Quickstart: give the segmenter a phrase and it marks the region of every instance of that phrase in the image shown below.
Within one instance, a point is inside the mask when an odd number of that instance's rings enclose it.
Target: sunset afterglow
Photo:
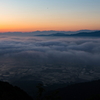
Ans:
[[[27,32],[40,30],[41,31],[46,30],[50,30],[67,31],[74,31],[83,29],[96,30],[100,30],[100,0],[61,0],[0,0],[0,32],[4,32],[11,31],[11,32],[18,31]]]

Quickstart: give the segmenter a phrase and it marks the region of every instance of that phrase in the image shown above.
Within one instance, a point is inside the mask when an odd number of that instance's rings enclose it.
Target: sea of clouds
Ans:
[[[82,38],[78,37],[43,37],[35,36],[27,37],[23,35],[24,36],[11,36],[2,34],[1,36],[0,34],[0,80],[8,81],[12,82],[16,81],[25,80],[41,81],[46,84],[61,83],[71,82],[75,82],[78,80],[90,80],[99,79],[100,77],[100,38],[90,38],[86,37]]]

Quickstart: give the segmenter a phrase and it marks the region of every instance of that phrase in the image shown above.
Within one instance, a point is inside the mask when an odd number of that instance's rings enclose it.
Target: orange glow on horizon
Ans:
[[[100,29],[89,29],[85,28],[79,29],[75,29],[71,30],[73,29],[69,29],[65,28],[67,29],[0,29],[0,33],[11,32],[29,32],[42,31],[52,31],[50,30],[55,31],[72,31],[85,30],[85,29],[88,30],[100,30]]]
[[[6,28],[0,26],[0,32],[3,32],[1,33],[6,32],[28,32],[41,31],[48,31],[52,30],[57,31],[75,31],[87,29],[88,30],[100,30],[99,26],[98,28],[96,27],[80,27],[82,26],[78,27],[77,26],[75,27],[67,27],[69,26],[63,27],[39,27],[41,28],[35,27],[19,27],[13,26],[15,27],[8,26],[10,27]]]
[[[94,25],[89,23],[90,24],[83,23],[85,22],[79,23],[81,22],[77,23],[77,21],[73,22],[69,21],[68,23],[60,23],[62,24],[55,23],[51,24],[53,23],[45,23],[47,22],[43,23],[39,23],[39,22],[32,24],[34,23],[27,23],[27,24],[23,22],[22,24],[22,21],[19,25],[19,23],[14,23],[10,24],[6,23],[4,24],[0,23],[0,32],[3,32],[1,33],[6,32],[29,32],[38,31],[36,30],[41,31],[48,31],[52,30],[57,31],[75,31],[87,29],[90,30],[100,30],[100,28],[98,24]]]

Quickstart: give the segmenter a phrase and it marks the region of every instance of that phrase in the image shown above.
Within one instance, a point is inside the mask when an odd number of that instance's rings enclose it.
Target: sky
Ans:
[[[86,29],[93,30],[100,30],[100,0],[0,0],[0,32],[6,32],[10,31],[13,32],[15,31],[28,32],[40,30],[41,31],[49,30],[66,31],[73,31]]]

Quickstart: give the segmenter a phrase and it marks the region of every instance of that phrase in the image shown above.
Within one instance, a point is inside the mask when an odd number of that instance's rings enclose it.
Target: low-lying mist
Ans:
[[[81,80],[88,81],[98,79],[100,78],[100,38],[89,38],[83,37],[85,38],[75,37],[34,37],[14,36],[4,35],[0,35],[0,80],[12,82],[17,81],[23,80],[28,81],[32,80],[33,81],[40,81],[44,83],[45,84],[64,83],[71,82],[76,82]]]

